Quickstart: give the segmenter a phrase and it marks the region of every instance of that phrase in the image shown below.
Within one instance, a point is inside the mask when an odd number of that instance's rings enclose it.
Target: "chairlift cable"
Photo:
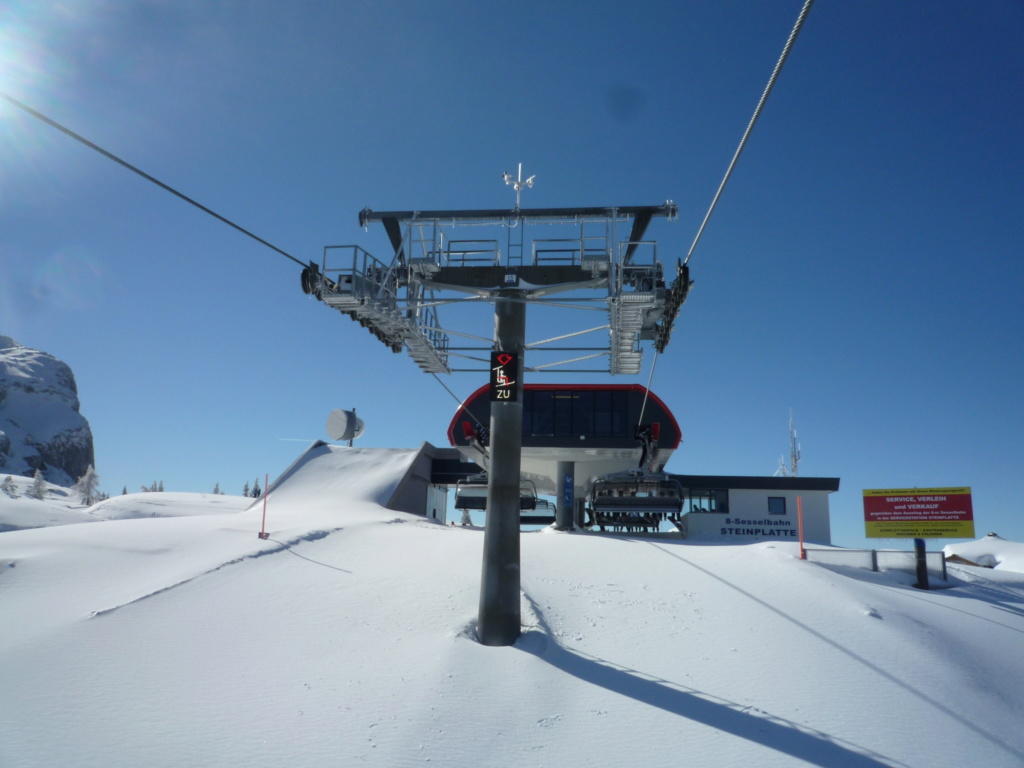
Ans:
[[[463,405],[463,401],[459,399],[457,395],[438,377],[436,373],[432,372],[430,373],[452,397],[461,406]],[[480,426],[486,427],[470,410],[466,409],[465,412],[468,415]]]
[[[684,266],[688,263],[728,181],[774,85],[809,12],[814,0],[806,0],[802,9],[764,90],[738,146],[693,242],[683,262]]]
[[[643,418],[650,391],[650,387],[653,380],[653,376],[660,353],[656,351],[652,364],[648,382],[646,388],[638,422],[638,427],[642,427],[643,423]]]
[[[813,4],[813,0],[806,0],[799,15],[751,118],[724,176],[692,244],[682,264],[687,265],[729,179],[747,142],[786,60]],[[656,349],[640,413],[638,426],[642,426],[651,385],[660,352]]]
[[[0,97],[6,101],[117,163],[235,229],[305,268],[305,263],[283,250],[277,247],[203,205],[131,164],[25,104],[0,91]]]

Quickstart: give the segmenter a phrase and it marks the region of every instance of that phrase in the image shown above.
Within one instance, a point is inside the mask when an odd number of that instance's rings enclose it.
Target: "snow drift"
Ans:
[[[981,539],[970,542],[961,542],[948,545],[943,549],[947,557],[958,556],[966,561],[983,567],[1024,573],[1024,544],[1004,540],[995,533],[991,533]]]
[[[513,648],[486,648],[473,641],[483,532],[441,525],[381,507],[378,501],[402,473],[403,455],[334,449],[310,457],[284,475],[267,499],[269,540],[257,539],[262,506],[210,515],[127,519],[0,533],[0,680],[0,763],[7,768],[46,766],[320,766],[324,765],[565,766],[587,765],[796,766],[1021,765],[1024,760],[1024,658],[1024,575],[956,565],[949,589],[925,593],[912,587],[913,575],[823,567],[797,559],[796,545],[717,546],[609,535],[539,532],[522,535],[524,635]],[[331,477],[330,463],[349,462],[348,480]]]

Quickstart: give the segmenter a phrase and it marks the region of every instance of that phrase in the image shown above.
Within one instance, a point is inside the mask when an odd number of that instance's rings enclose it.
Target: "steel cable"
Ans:
[[[802,9],[771,75],[725,174],[692,244],[684,260],[684,265],[688,263],[728,181],[774,85],[809,12],[814,0],[806,0]]]
[[[306,264],[290,254],[254,234],[145,172],[23,103],[4,93],[0,92],[0,97],[6,101],[97,152],[183,200],[296,263],[305,268]]]

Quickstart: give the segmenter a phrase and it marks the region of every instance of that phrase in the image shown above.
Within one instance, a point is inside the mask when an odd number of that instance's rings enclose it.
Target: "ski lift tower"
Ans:
[[[653,218],[677,219],[677,205],[564,208],[520,208],[520,192],[535,179],[522,180],[521,165],[518,179],[503,175],[516,192],[516,208],[483,210],[360,211],[359,226],[381,223],[392,248],[389,260],[379,260],[357,245],[326,247],[321,265],[311,262],[302,272],[303,290],[358,322],[395,353],[406,350],[422,371],[434,374],[473,370],[490,376],[491,418],[487,456],[488,490],[478,635],[482,645],[512,645],[520,633],[520,469],[523,375],[534,372],[602,372],[614,375],[641,373],[642,342],[651,342],[659,353],[667,347],[675,318],[691,286],[687,267],[678,261],[676,276],[667,282],[655,242],[645,238]],[[526,342],[526,305],[536,306],[546,328],[558,331],[551,338]],[[580,328],[561,316],[582,316],[589,312],[608,318],[596,326]],[[490,321],[489,307],[493,305],[493,337],[481,335]],[[450,315],[442,326],[439,309]]]

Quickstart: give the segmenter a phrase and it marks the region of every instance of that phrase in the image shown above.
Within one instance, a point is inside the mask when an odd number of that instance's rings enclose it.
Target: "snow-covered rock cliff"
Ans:
[[[40,468],[46,480],[56,485],[71,486],[94,462],[93,438],[88,422],[79,412],[79,403],[74,375],[68,365],[48,354],[22,346],[8,336],[0,335],[0,474],[31,476]]]

